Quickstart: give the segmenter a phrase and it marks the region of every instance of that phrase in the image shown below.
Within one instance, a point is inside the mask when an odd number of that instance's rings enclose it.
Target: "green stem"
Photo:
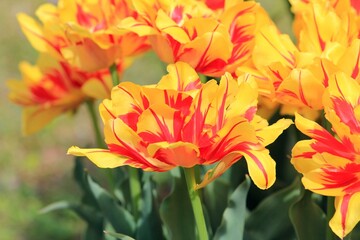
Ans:
[[[94,105],[94,101],[92,100],[87,100],[86,103],[91,119],[94,131],[95,134],[98,147],[105,148],[105,144],[99,127],[98,122],[98,117],[95,111]]]
[[[328,224],[326,230],[326,240],[334,240],[338,239],[336,235],[333,232],[329,225],[329,223],[335,212],[334,199],[335,198],[331,196],[327,196],[327,208],[326,217],[326,221]]]
[[[135,219],[138,219],[139,215],[139,210],[141,206],[141,186],[139,178],[139,173],[138,169],[130,167],[127,170],[129,177],[129,184],[131,197],[132,205],[132,212]],[[113,86],[117,86],[120,82],[119,73],[118,75],[117,66],[115,63],[110,66],[109,71],[110,71],[113,84]]]
[[[205,221],[201,202],[200,197],[198,191],[194,190],[194,187],[196,183],[195,177],[195,173],[194,168],[183,168],[187,185],[188,191],[192,206],[198,231],[199,236],[199,240],[207,240],[209,239]]]
[[[97,146],[101,148],[106,148],[106,145],[103,139],[99,126],[98,121],[98,117],[95,110],[94,105],[94,101],[92,100],[87,100],[86,103],[91,119],[91,120],[96,138]],[[114,188],[114,177],[112,172],[111,169],[105,169],[105,173],[112,188]]]
[[[328,224],[327,223],[326,234],[326,240],[333,240],[338,239],[336,235],[333,232],[329,225],[329,223],[335,212],[334,199],[334,197],[330,196],[328,196],[326,197],[327,201],[327,205],[326,203],[327,208],[326,213],[326,221]],[[325,116],[325,112],[323,112],[321,122],[322,120],[322,125],[330,134],[334,135],[331,124],[326,118]]]
[[[138,169],[132,167],[128,167],[129,181],[131,198],[132,200],[132,212],[135,219],[138,219],[139,215],[139,210],[141,207],[141,187],[139,179],[139,173]]]
[[[117,70],[117,66],[115,62],[114,64],[111,65],[109,69],[111,76],[113,84],[113,86],[117,86],[120,82],[120,78]]]

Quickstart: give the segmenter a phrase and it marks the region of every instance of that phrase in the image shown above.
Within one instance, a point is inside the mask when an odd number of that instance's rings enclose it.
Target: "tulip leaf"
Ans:
[[[98,225],[96,226],[89,224],[88,225],[84,233],[83,240],[96,240],[103,239],[104,235],[102,227],[102,225]]]
[[[263,200],[248,216],[246,220],[245,226],[244,239],[249,240],[261,240],[284,239],[295,239],[295,233],[292,225],[290,221],[288,212],[290,207],[298,198],[300,194],[299,184],[299,179],[296,179],[291,185],[279,191],[272,194]]]
[[[135,221],[132,215],[123,207],[119,205],[116,201],[114,197],[113,197],[104,189],[98,184],[92,180],[92,178],[88,175],[88,182],[91,190],[94,195],[104,216],[110,223],[112,225],[116,232],[131,236],[134,236],[135,230]]]
[[[83,192],[82,200],[81,202],[85,205],[91,206],[95,208],[95,209],[99,209],[99,207],[96,200],[93,195],[91,190],[90,189],[89,184],[87,178],[87,173],[84,166],[82,161],[83,157],[75,157],[75,164],[73,172],[73,175],[75,180]]]
[[[86,205],[83,205],[71,203],[64,201],[61,201],[50,204],[39,211],[40,214],[45,214],[53,211],[62,210],[66,209],[71,210],[74,212],[85,221],[89,224],[96,225],[101,225],[102,227],[102,218],[101,214],[94,210],[93,208]]]
[[[213,232],[217,229],[221,222],[224,211],[226,208],[228,201],[229,184],[224,181],[220,178],[215,181],[214,181],[207,185],[204,189],[204,198],[203,202],[206,207],[209,217],[211,225]]]
[[[228,207],[224,210],[223,218],[221,224],[215,233],[214,240],[218,240],[235,239],[242,240],[243,238],[244,229],[246,213],[246,204],[247,194],[251,183],[250,179],[247,175],[243,183],[240,184],[231,195],[229,200]]]
[[[114,237],[121,240],[135,240],[135,239],[126,235],[118,233],[116,233],[105,231],[105,235],[106,234],[110,236]]]
[[[66,201],[60,201],[58,202],[52,203],[43,208],[38,212],[41,214],[45,214],[54,211],[66,209],[70,209],[72,208],[72,204]]]
[[[195,222],[194,216],[185,181],[184,177],[181,172],[179,168],[174,168],[176,169],[171,170],[172,178],[172,187],[171,191],[169,195],[165,197],[161,204],[160,209],[160,215],[169,234],[169,239],[176,240],[182,240],[184,239],[189,240],[196,239]]]
[[[142,207],[141,216],[137,229],[137,233],[136,238],[138,240],[145,239],[143,240],[150,239],[155,239],[160,240],[164,239],[162,228],[162,224],[159,213],[157,209],[154,201],[153,192],[153,183],[150,177],[151,173],[144,173],[143,197],[144,199]]]
[[[302,194],[298,200],[298,201],[293,204],[290,209],[289,215],[295,229],[296,234],[298,240],[326,239],[326,217],[324,213],[318,205],[311,199],[312,193],[309,191],[303,190]]]

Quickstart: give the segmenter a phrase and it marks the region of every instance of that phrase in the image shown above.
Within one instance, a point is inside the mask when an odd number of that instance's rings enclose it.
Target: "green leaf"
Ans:
[[[101,224],[101,226],[97,225],[88,224],[88,225],[84,233],[83,240],[98,240],[103,239],[104,235],[103,229]]]
[[[121,240],[135,240],[135,239],[126,235],[118,233],[109,232],[105,231],[105,235],[106,234]]]
[[[249,214],[246,220],[245,226],[244,239],[249,240],[262,240],[285,239],[291,239],[295,238],[295,233],[289,218],[288,214],[290,206],[297,200],[300,194],[299,184],[299,179],[296,179],[291,185],[273,194],[266,198],[260,203],[256,209]]]
[[[61,201],[53,203],[52,203],[43,208],[38,212],[41,214],[45,214],[54,211],[66,209],[71,209],[72,206],[73,205],[66,201]]]
[[[299,199],[290,207],[289,215],[295,229],[296,234],[298,240],[326,239],[326,227],[327,229],[326,221],[326,217],[324,213],[318,205],[311,199],[312,193],[309,191],[303,190],[301,195]]]
[[[184,239],[189,240],[196,239],[195,228],[195,221],[194,216],[185,181],[184,177],[178,167],[170,171],[173,177],[171,180],[172,182],[172,188],[170,194],[166,197],[164,199],[160,207],[160,215],[166,227],[169,232],[169,239],[176,240],[182,240]]]
[[[220,224],[223,216],[223,215],[228,203],[229,188],[229,184],[224,181],[221,180],[223,179],[219,179],[215,181],[214,181],[207,185],[204,189],[204,197],[203,202],[205,206],[208,213],[211,225],[213,231],[214,233]]]
[[[130,236],[134,236],[135,230],[135,221],[133,217],[126,209],[119,205],[113,197],[104,189],[98,184],[94,182],[90,176],[88,176],[88,182],[93,194],[97,201],[104,216],[111,224],[116,231]]]
[[[96,200],[93,195],[91,190],[90,189],[87,179],[87,174],[85,170],[84,166],[82,162],[83,157],[76,157],[74,158],[75,162],[73,173],[74,178],[78,185],[81,189],[83,192],[82,200],[81,202],[85,205],[91,206],[95,209],[99,209],[99,207]]]
[[[150,177],[151,173],[144,173],[143,199],[144,198],[141,217],[138,225],[136,239],[138,240],[145,239],[143,240],[149,239],[153,239],[160,240],[165,239],[163,235],[162,227],[162,223],[160,217],[159,212],[155,204],[152,191],[154,187],[152,181]]]
[[[51,204],[41,209],[39,213],[41,214],[45,214],[53,211],[62,210],[66,209],[71,210],[74,212],[85,221],[89,224],[93,225],[93,226],[97,225],[102,226],[102,217],[100,213],[95,210],[91,207],[87,205],[70,203],[65,201],[60,201]]]
[[[240,184],[235,190],[230,197],[228,205],[224,212],[223,217],[221,224],[215,234],[214,240],[219,240],[236,239],[241,240],[243,239],[246,214],[246,204],[247,194],[251,184],[250,178],[247,176],[243,183]]]

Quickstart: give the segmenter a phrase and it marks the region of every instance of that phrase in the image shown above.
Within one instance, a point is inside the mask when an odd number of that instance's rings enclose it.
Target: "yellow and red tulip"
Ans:
[[[10,100],[23,107],[23,132],[26,134],[34,133],[42,128],[53,119],[64,112],[75,109],[84,101],[88,98],[95,98],[102,99],[107,98],[110,94],[111,84],[112,86],[110,75],[108,70],[89,73],[75,69],[65,62],[55,60],[47,55],[40,55],[37,65],[33,66],[26,62],[20,63],[20,69],[22,76],[22,81],[15,80],[11,80],[7,83],[10,89]],[[122,65],[118,65],[118,70],[122,72]]]
[[[121,83],[113,88],[111,98],[103,101],[99,108],[104,126],[105,141],[109,149],[83,149],[76,147],[72,147],[67,151],[71,155],[86,156],[98,166],[104,168],[112,168],[127,165],[147,171],[167,171],[178,166],[188,168],[198,165],[216,165],[208,171],[197,188],[204,186],[218,177],[244,155],[247,162],[250,175],[257,186],[263,189],[270,187],[275,182],[275,163],[265,146],[272,142],[291,124],[291,120],[282,119],[269,127],[267,121],[256,115],[257,89],[248,77],[244,77],[239,83],[228,74],[222,76],[219,86],[214,79],[202,85],[196,71],[187,64],[182,62],[168,65],[169,74],[165,75],[156,86],[141,86],[128,82]]]
[[[327,120],[331,123],[334,136],[318,124],[296,114],[296,127],[312,139],[300,141],[294,146],[292,153],[292,162],[298,172],[303,174],[302,182],[307,189],[322,195],[335,197],[335,204],[336,212],[330,222],[330,226],[335,233],[341,238],[345,237],[355,226],[360,220],[360,216],[358,213],[360,209],[360,190],[359,186],[360,178],[360,119],[359,114],[360,85],[355,80],[343,73],[339,72],[332,77],[329,82],[329,86],[324,95],[324,108]]]
[[[267,24],[271,22],[265,11],[256,2],[239,2],[235,3],[231,1],[225,5],[224,3],[214,4],[210,1],[203,2],[194,0],[169,2],[165,1],[134,1],[134,7],[140,16],[137,21],[133,18],[129,18],[123,21],[118,27],[133,31],[142,36],[149,36],[153,48],[162,60],[167,63],[173,63],[178,61],[182,61],[188,63],[198,72],[206,75],[218,77],[222,75],[226,72],[234,73],[237,67],[244,64],[250,59],[252,50],[254,43],[254,35],[260,25]]]
[[[315,0],[309,1],[295,0],[291,0],[292,5],[292,9],[295,15],[294,28],[295,33],[298,39],[299,47],[300,51],[308,51],[323,55],[329,56],[337,52],[340,47],[348,47],[354,40],[359,38],[360,29],[359,20],[359,4],[352,0],[344,0],[340,1],[334,0]]]
[[[359,79],[360,55],[360,39],[353,40],[348,46],[340,46],[330,54],[323,52],[322,56],[315,52],[304,52],[299,50],[292,42],[288,35],[279,33],[275,26],[267,26],[259,30],[255,37],[255,45],[252,56],[252,64],[237,69],[237,73],[248,72],[252,72],[257,80],[260,94],[268,99],[283,104],[281,110],[281,114],[293,114],[297,112],[309,118],[316,119],[319,115],[319,110],[323,109],[322,96],[328,84],[329,78],[332,74],[338,71],[342,71],[355,79]]]
[[[34,48],[43,53],[47,53],[62,61],[66,60],[70,64],[83,70],[88,72],[92,72],[107,68],[115,62],[122,61],[124,57],[130,57],[143,52],[149,49],[149,45],[146,38],[140,37],[136,34],[132,32],[117,29],[117,24],[123,19],[130,16],[136,17],[137,13],[130,9],[130,3],[126,0],[107,1],[65,0],[60,0],[56,6],[52,4],[44,4],[38,8],[36,14],[42,23],[40,23],[25,14],[18,14],[18,19],[23,31]]]

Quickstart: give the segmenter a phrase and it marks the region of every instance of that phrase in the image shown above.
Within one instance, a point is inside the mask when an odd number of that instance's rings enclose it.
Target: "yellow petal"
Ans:
[[[201,88],[201,83],[198,75],[194,69],[188,64],[183,62],[177,62],[174,64],[169,64],[167,67],[168,74],[162,77],[158,84],[157,83],[157,88],[162,89],[171,89],[181,91],[189,91],[199,89]]]
[[[350,195],[346,195],[341,197],[337,197],[335,203],[335,207],[336,211],[333,217],[330,221],[329,224],[334,233],[342,239],[348,234],[350,233],[360,220],[360,214],[359,216],[360,208],[360,192]]]
[[[203,179],[200,183],[195,186],[195,190],[205,187],[205,186],[219,177],[230,167],[243,156],[240,154],[242,153],[234,152],[227,155],[218,162],[215,167],[207,171],[203,178]]]
[[[186,32],[181,27],[176,24],[176,22],[171,19],[164,11],[160,9],[157,14],[156,23],[157,28],[162,32],[167,34],[177,41],[181,44],[182,44],[186,43],[190,41],[190,39]]]
[[[117,57],[121,56],[121,51],[118,47],[112,46],[111,48],[105,49],[100,48],[98,44],[93,41],[93,40],[88,38],[84,38],[81,42],[79,42],[75,45],[71,45],[67,47],[62,48],[61,52],[63,56],[70,64],[75,66],[87,72],[92,72],[107,68],[114,63]]]
[[[278,138],[280,134],[292,124],[293,124],[292,120],[288,119],[280,119],[275,123],[271,125],[260,129],[256,131],[256,134],[263,146],[266,146],[272,143]]]
[[[293,43],[288,35],[283,34],[279,34],[275,26],[264,26],[255,37],[256,42],[253,53],[253,60],[256,66],[261,69],[262,66],[269,66],[271,63],[278,62],[286,66],[293,67],[295,63],[295,59],[294,54],[297,50]]]
[[[261,189],[266,189],[272,186],[276,179],[275,162],[271,157],[267,149],[263,149],[261,150],[250,150],[242,151],[247,163],[249,174],[251,178],[254,182],[257,187]]]
[[[110,92],[112,84],[110,78],[102,79],[92,78],[90,79],[89,79],[82,85],[81,90],[88,96],[97,99],[102,99],[109,98],[110,96]]]
[[[70,154],[76,156],[85,156],[91,160],[94,164],[101,168],[113,168],[125,165],[127,165],[126,162],[128,159],[127,157],[121,156],[117,154],[112,153],[108,150],[102,149],[82,149],[75,146],[71,146],[73,147],[69,148],[67,154]]]
[[[49,107],[36,106],[32,107],[27,107],[23,110],[22,119],[22,130],[25,135],[29,135],[34,133],[38,131],[44,127],[54,119],[58,116],[60,115],[67,110],[67,108],[63,106],[53,106]]]
[[[201,163],[199,156],[200,154],[199,150],[197,146],[193,144],[185,142],[177,142],[173,143],[163,142],[153,143],[148,145],[147,149],[150,155],[154,158],[158,159],[162,162],[166,163],[174,167],[178,166],[182,167],[189,168]]]

